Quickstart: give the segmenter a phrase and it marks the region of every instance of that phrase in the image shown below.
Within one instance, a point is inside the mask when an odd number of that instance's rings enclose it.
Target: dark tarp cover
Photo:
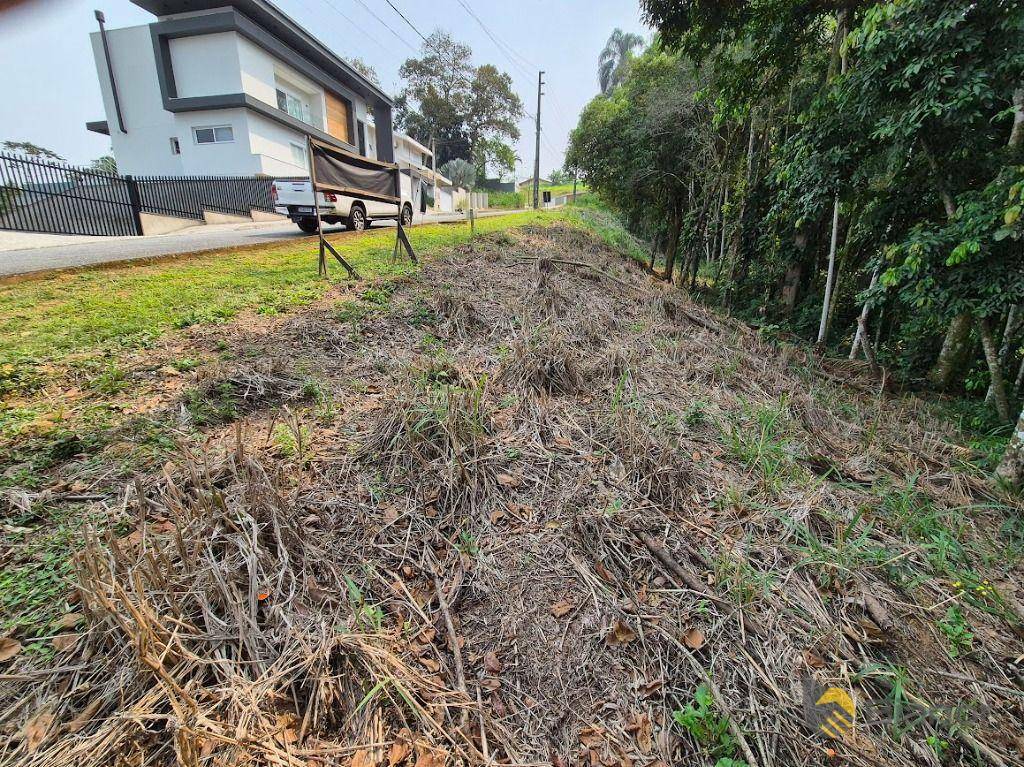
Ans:
[[[400,199],[396,196],[397,166],[357,155],[311,140],[310,144],[317,191],[330,191],[365,199],[399,204]]]

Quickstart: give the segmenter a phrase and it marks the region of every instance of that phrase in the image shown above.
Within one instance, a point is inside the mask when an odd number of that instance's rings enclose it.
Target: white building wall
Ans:
[[[305,146],[305,134],[244,108],[173,113],[164,109],[157,77],[157,68],[149,25],[108,30],[107,36],[127,133],[119,131],[100,34],[90,34],[113,152],[121,173],[140,175],[252,175],[292,176],[309,174],[307,163],[297,163],[290,144]],[[208,96],[243,92],[277,109],[276,87],[279,76],[316,98],[310,100],[312,125],[325,131],[326,102],[323,89],[237,33],[230,32],[173,39],[168,41],[178,97]],[[197,145],[194,128],[225,126],[233,128],[233,142]],[[366,121],[367,111],[364,100],[356,98],[352,106],[357,119]],[[368,155],[376,157],[371,124],[367,124]],[[171,138],[177,138],[180,154],[173,154]]]
[[[238,35],[234,31],[213,34],[170,39],[168,43],[177,96],[183,98],[237,93],[242,91],[237,42]]]
[[[177,113],[175,117],[176,131],[174,135],[180,140],[182,173],[186,175],[253,175],[261,172],[259,158],[253,155],[250,123],[254,117],[249,110],[239,108]],[[194,128],[230,126],[234,137],[233,141],[227,143],[199,144],[195,141]]]
[[[140,175],[179,175],[184,173],[181,157],[171,153],[170,137],[177,135],[175,116],[164,109],[157,80],[156,66],[149,26],[144,25],[107,31],[111,60],[116,77],[127,133],[120,133],[101,40],[98,31],[90,35],[113,152],[121,172]]]
[[[292,152],[292,143],[304,148],[306,140],[305,134],[290,129],[274,121],[252,113],[249,118],[250,144],[254,159],[259,169],[255,172],[275,176],[308,176],[308,164],[298,164]]]

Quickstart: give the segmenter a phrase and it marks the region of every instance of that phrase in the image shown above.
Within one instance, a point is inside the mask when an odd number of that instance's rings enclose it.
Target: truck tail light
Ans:
[[[276,203],[278,198],[278,192],[275,184],[271,186],[271,192],[272,202]]]
[[[324,193],[325,199],[330,202],[332,202],[332,203],[337,201],[337,196],[333,193]]]

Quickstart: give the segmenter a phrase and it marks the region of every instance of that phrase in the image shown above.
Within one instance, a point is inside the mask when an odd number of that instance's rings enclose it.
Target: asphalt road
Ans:
[[[46,235],[23,236],[19,241],[17,233],[0,233],[9,236],[8,244],[14,243],[13,249],[5,249],[0,237],[0,277],[10,276],[48,270],[77,267],[164,256],[194,253],[216,249],[315,237],[303,233],[290,220],[285,222],[226,224],[194,227],[171,234],[143,237],[93,237]],[[456,222],[464,220],[463,213],[431,215],[422,223]],[[487,217],[512,211],[478,211],[478,217]],[[345,227],[339,225],[326,228],[327,233],[343,232]],[[373,227],[394,226],[394,222],[376,222]],[[20,242],[32,243],[30,247],[19,247]]]

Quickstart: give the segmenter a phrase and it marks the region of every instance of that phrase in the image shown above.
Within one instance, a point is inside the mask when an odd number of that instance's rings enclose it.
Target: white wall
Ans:
[[[158,82],[156,62],[149,25],[107,31],[127,134],[119,131],[99,32],[90,34],[112,147],[120,172],[137,175],[307,175],[308,167],[295,163],[289,143],[305,144],[305,135],[244,108],[175,113],[164,110]],[[326,109],[324,90],[237,33],[228,32],[169,40],[169,46],[178,97],[218,95],[243,92],[276,108],[276,76],[280,75],[307,93],[316,94],[311,104],[313,125],[324,129]],[[193,128],[231,125],[235,139],[229,143],[199,145],[195,141]],[[358,98],[353,105],[357,119],[366,120],[366,103]],[[372,144],[372,126],[368,126],[368,153],[375,158],[376,152]],[[182,154],[174,155],[171,149],[171,137],[177,138]]]
[[[178,97],[206,96],[237,93],[243,89],[240,74],[237,41],[238,35],[232,31],[215,34],[169,39],[169,48],[176,89]]]
[[[253,113],[249,117],[250,147],[259,168],[256,172],[276,176],[308,176],[308,165],[297,165],[293,159],[290,144],[293,142],[304,147],[306,139],[304,134],[290,129],[274,121]]]
[[[171,155],[169,138],[178,134],[175,116],[164,109],[157,79],[155,58],[149,27],[145,25],[107,31],[111,58],[127,132],[120,133],[99,32],[90,34],[111,144],[121,173],[161,175],[179,175],[185,173],[180,156]]]
[[[253,175],[261,172],[259,158],[254,155],[251,147],[250,122],[253,116],[250,111],[242,108],[178,113],[175,117],[176,137],[180,140],[182,171],[185,175]],[[235,139],[231,143],[199,144],[195,142],[193,128],[231,125]],[[154,144],[154,154],[162,150]]]

